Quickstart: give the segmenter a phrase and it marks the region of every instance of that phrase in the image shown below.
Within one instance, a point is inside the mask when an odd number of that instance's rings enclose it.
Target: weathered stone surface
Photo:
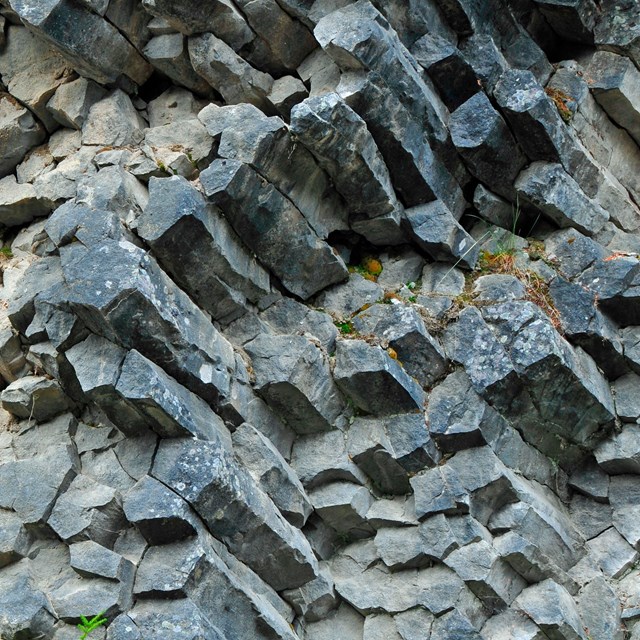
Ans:
[[[30,111],[21,105],[8,93],[0,92],[0,147],[2,151],[0,157],[0,177],[7,176],[22,161],[29,150],[39,144],[45,137],[44,129],[40,123],[36,121]]]
[[[366,619],[346,603],[342,603],[335,613],[320,621],[309,624],[306,629],[305,636],[309,640],[330,640],[336,636],[353,638],[353,640],[364,640],[364,620]]]
[[[88,145],[115,146],[123,146],[131,144],[136,144],[142,141],[143,137],[144,122],[135,109],[128,95],[121,90],[117,90],[91,106],[82,127],[82,143]]]
[[[361,340],[339,340],[337,344],[334,374],[336,382],[345,394],[363,411],[377,415],[422,411],[424,400],[424,393],[418,384],[402,368],[394,359],[380,347],[372,346]]]
[[[526,162],[504,120],[491,104],[484,92],[478,92],[452,113],[450,122],[451,134],[454,145],[465,161],[471,173],[495,192],[509,199],[513,197],[513,181]]]
[[[288,290],[304,299],[309,297],[323,288],[346,278],[348,273],[344,264],[328,245],[319,239],[297,208],[269,183],[265,183],[249,165],[230,160],[217,160],[200,176],[206,195],[223,210],[236,232],[265,265],[274,272]]]
[[[56,380],[51,380],[43,376],[29,376],[19,379],[9,385],[0,395],[3,408],[18,417],[32,419],[38,422],[46,421],[59,414],[66,411],[72,406],[72,402],[65,394]]]
[[[246,306],[245,298],[255,303],[270,292],[269,275],[248,252],[228,224],[185,179],[176,176],[165,179],[151,179],[150,184],[150,199],[138,223],[138,231],[154,250],[159,259],[180,285],[216,319],[225,321],[245,312]],[[198,267],[205,262],[210,267],[203,274]]]
[[[335,315],[333,316],[342,319],[347,319],[364,308],[375,308],[380,307],[376,303],[383,299],[384,289],[378,284],[364,277],[358,273],[350,273],[348,282],[335,284],[318,295],[315,300],[315,306]],[[362,328],[357,328],[355,323],[354,326],[358,332]]]
[[[421,248],[435,260],[454,262],[470,268],[474,268],[478,255],[478,247],[471,237],[458,222],[452,213],[441,200],[436,201],[406,209],[405,214],[406,225],[409,234],[417,244]]]
[[[99,577],[130,582],[133,576],[133,564],[118,554],[92,541],[84,541],[70,545],[70,565],[79,575],[86,578]]]
[[[635,563],[638,557],[638,553],[620,534],[613,526],[596,537],[587,542],[591,556],[605,575],[612,578],[619,578]]]
[[[153,468],[153,476],[165,484],[189,502],[205,521],[212,533],[224,540],[236,557],[245,563],[276,589],[294,588],[314,578],[317,572],[317,563],[305,538],[283,519],[271,501],[244,469],[235,463],[219,445],[201,440],[164,440],[160,445]]]
[[[613,519],[613,524],[631,545],[637,549],[640,545],[640,529],[638,525],[638,513],[640,513],[640,509],[638,501],[638,490],[636,480],[636,476],[628,475],[619,475],[611,478],[609,495],[611,504],[614,510]]]
[[[151,74],[151,67],[120,32],[110,23],[91,11],[85,6],[62,1],[49,3],[45,5],[29,0],[12,0],[10,6],[26,24],[56,47],[79,70],[85,75],[101,83],[114,82],[124,75],[135,83],[142,84]],[[63,26],[72,22],[77,28],[70,31]],[[109,51],[110,55],[106,56],[104,51]]]
[[[337,608],[338,600],[334,590],[333,581],[330,571],[324,563],[320,563],[320,569],[318,577],[296,589],[285,591],[283,596],[294,608],[297,614],[310,622],[321,620],[328,617],[333,609]]]
[[[245,423],[236,429],[233,435],[233,445],[235,454],[243,465],[247,469],[289,522],[299,528],[303,527],[313,508],[298,477],[269,440],[250,424]]]
[[[640,428],[636,425],[624,425],[623,430],[619,433],[613,435],[604,441],[593,451],[600,468],[609,474],[617,474],[640,473]]]
[[[330,430],[345,407],[344,399],[332,379],[327,358],[316,346],[302,336],[271,336],[261,335],[244,346],[251,358],[256,377],[255,387],[272,409],[298,433]]]
[[[13,511],[6,509],[0,509],[0,568],[18,561],[27,555],[32,542],[32,537],[23,526],[21,517]]]
[[[593,640],[604,640],[609,638],[613,640],[623,640],[624,632],[621,621],[621,606],[612,588],[602,576],[592,581],[582,589],[579,595],[578,606],[581,618],[585,628]]]
[[[315,511],[324,522],[337,531],[339,535],[343,535],[355,539],[368,537],[374,533],[373,529],[366,520],[366,515],[373,501],[373,497],[366,487],[347,482],[333,482],[309,491],[309,497]]]
[[[35,188],[30,184],[18,184],[13,174],[0,179],[0,224],[9,227],[25,225],[37,217],[43,216],[50,212],[50,208],[47,202],[39,197]]]
[[[242,58],[226,43],[211,33],[205,33],[200,35],[191,36],[188,41],[188,50],[190,59],[194,69],[210,86],[221,94],[227,103],[232,104],[247,102],[269,111],[274,111],[267,98],[273,84],[273,78],[268,74],[257,70]]]
[[[91,107],[105,96],[106,92],[101,86],[85,78],[78,79],[60,86],[47,104],[47,108],[58,122],[64,126],[76,129],[81,129],[88,116]]]
[[[572,498],[570,508],[571,517],[576,526],[582,533],[586,539],[594,538],[611,526],[612,518],[612,509],[610,505],[602,502],[598,502],[586,496],[576,493]]]
[[[593,56],[588,68],[591,89],[596,99],[615,123],[626,129],[636,142],[640,144],[640,92],[637,85],[640,80],[640,72],[628,58],[608,51],[600,51]]]

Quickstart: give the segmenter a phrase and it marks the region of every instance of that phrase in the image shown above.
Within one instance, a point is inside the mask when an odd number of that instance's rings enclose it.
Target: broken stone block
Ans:
[[[274,108],[269,102],[267,96],[273,86],[273,78],[268,74],[257,70],[242,58],[226,43],[211,33],[205,33],[188,37],[188,50],[190,59],[194,69],[210,86],[222,95],[226,103],[233,104],[247,102],[263,109],[268,112],[273,112]]]
[[[403,640],[399,634],[393,617],[386,614],[374,614],[365,618],[363,640]]]
[[[478,184],[474,193],[473,203],[482,218],[495,225],[507,229],[513,229],[514,208],[512,204],[499,196],[493,193],[481,184]]]
[[[93,246],[65,267],[65,277],[73,310],[97,333],[102,334],[128,348],[134,344],[141,353],[160,366],[166,367],[167,373],[209,402],[216,403],[229,394],[230,372],[236,367],[232,347],[218,332],[204,314],[161,270],[155,261],[143,250],[125,241],[104,241]],[[131,324],[134,317],[145,321]],[[90,289],[85,284],[89,281],[93,283]]]
[[[323,433],[304,435],[297,438],[293,446],[291,456],[291,465],[307,490],[326,483],[337,481],[345,481],[360,484],[366,484],[366,476],[350,458],[347,450],[345,434],[337,428],[333,430]]]
[[[640,427],[636,425],[624,425],[620,432],[611,436],[598,445],[594,452],[599,467],[608,474],[619,474],[640,473]]]
[[[336,637],[352,638],[354,640],[363,640],[364,626],[365,618],[351,607],[343,601],[335,613],[331,614],[325,619],[310,623],[306,626],[305,637],[309,640],[331,640]]]
[[[93,12],[86,5],[55,1],[43,7],[37,0],[11,0],[10,5],[27,27],[34,31],[57,48],[72,64],[77,71],[101,84],[114,83],[123,76],[139,85],[143,84],[151,74],[152,68],[112,23]],[[71,23],[76,27],[70,30],[63,27]]]
[[[613,516],[613,524],[616,528],[633,547],[640,548],[640,529],[638,517],[640,513],[638,498],[637,476],[633,475],[619,475],[611,477],[609,495],[610,501],[614,511]]]
[[[471,268],[475,266],[479,251],[477,244],[458,222],[442,201],[437,200],[430,203],[409,208],[405,210],[405,217],[408,233],[418,245],[422,249],[435,260],[454,262]]]
[[[331,287],[322,292],[315,300],[315,306],[335,315],[334,317],[346,319],[364,308],[381,306],[375,304],[383,298],[384,291],[381,286],[357,273],[350,273],[348,281]]]
[[[81,77],[71,82],[61,85],[47,104],[47,108],[53,117],[63,126],[74,129],[81,130],[88,116],[91,107],[105,97],[106,93],[104,88],[90,80]]]
[[[363,119],[357,114],[334,92],[326,95],[310,98],[292,108],[291,130],[298,139],[310,149],[323,169],[328,173],[339,193],[344,197],[351,212],[372,218],[392,212],[396,220],[400,221],[400,210],[386,165]]]
[[[245,470],[233,461],[227,452],[216,443],[194,440],[162,440],[154,464],[152,475],[190,503],[205,521],[212,533],[225,541],[231,552],[277,590],[297,587],[314,578],[317,573],[317,563],[305,537],[281,516],[273,503]]]
[[[602,533],[587,542],[590,554],[599,567],[605,575],[611,578],[619,578],[635,563],[638,558],[638,552],[619,534],[615,527],[610,527]]]
[[[271,184],[267,183],[248,165],[232,160],[216,160],[200,177],[206,196],[221,208],[238,234],[264,265],[271,269],[289,291],[305,299],[322,289],[346,278],[348,272],[343,262],[334,252],[330,246],[319,239],[297,208],[276,189]],[[270,222],[266,229],[262,219],[265,215]]]
[[[293,607],[297,615],[304,617],[305,621],[312,622],[322,620],[328,617],[331,611],[338,607],[338,600],[334,590],[332,577],[328,568],[324,563],[320,563],[320,568],[318,577],[299,588],[283,592],[283,596]]]
[[[367,488],[347,482],[334,482],[312,490],[308,494],[315,511],[325,523],[334,529],[340,534],[354,539],[368,537],[375,532],[366,520],[366,515],[373,501],[373,497]]]
[[[568,482],[571,487],[599,502],[608,502],[609,478],[607,474],[603,471],[600,468],[592,458],[591,460],[585,461],[581,468],[575,470],[569,478]]]
[[[0,509],[0,568],[19,561],[23,557],[27,556],[33,540],[32,536],[23,525],[20,516],[13,511],[6,509]]]
[[[381,419],[377,418],[358,418],[350,425],[347,437],[347,447],[349,456],[373,481],[385,494],[402,494],[410,492],[409,476],[428,466],[434,466],[439,458],[439,453],[430,438],[421,414],[406,414]]]
[[[199,95],[208,95],[211,91],[211,87],[202,77],[195,72],[190,60],[185,37],[178,33],[171,33],[156,36],[147,43],[143,51],[146,58],[152,65],[170,78],[175,83],[182,86]]]
[[[578,609],[585,628],[593,640],[624,640],[624,631],[621,619],[621,606],[617,596],[604,577],[597,577],[581,589],[578,600]]]
[[[640,144],[640,92],[637,87],[640,80],[640,72],[628,58],[609,51],[599,51],[593,57],[587,69],[590,89],[598,102],[605,110],[612,120],[622,127],[626,129],[636,142]]]
[[[258,174],[288,198],[302,214],[316,234],[323,239],[334,231],[348,228],[345,204],[331,183],[330,179],[307,148],[295,140],[290,130],[279,117],[266,117],[256,106],[246,104],[219,107],[210,104],[197,115],[214,139],[219,141],[217,153],[220,157],[249,164]]]
[[[372,346],[361,340],[340,340],[337,344],[334,377],[338,385],[347,396],[363,411],[377,415],[384,415],[423,411],[424,392],[415,380],[409,376],[395,360],[379,346]]]
[[[340,81],[341,74],[340,70],[333,60],[323,49],[319,47],[309,54],[297,69],[297,72],[303,82],[310,86],[310,96],[321,96],[334,91]]]
[[[494,640],[545,640],[546,637],[538,626],[522,612],[513,609],[509,609],[491,617],[482,628],[482,637]]]
[[[291,116],[291,111],[293,107],[307,98],[309,94],[307,89],[303,82],[298,78],[291,76],[285,76],[275,80],[267,97],[269,101],[277,110],[279,115],[288,122]]]
[[[567,591],[552,580],[548,579],[525,589],[514,602],[515,606],[521,610],[548,635],[568,640],[577,640],[584,637],[583,628],[576,605]]]
[[[446,464],[422,472],[413,477],[410,481],[415,497],[415,513],[420,521],[431,515],[441,513],[450,514],[465,513],[469,512],[469,498],[458,477]]]
[[[6,227],[21,226],[27,224],[37,217],[47,215],[50,211],[50,207],[46,201],[40,198],[35,188],[30,184],[18,184],[13,174],[0,179],[0,224]]]
[[[232,436],[234,452],[244,467],[248,469],[260,486],[273,501],[285,518],[293,525],[299,528],[303,527],[313,508],[298,477],[270,441],[250,424],[245,423],[236,429]]]
[[[621,419],[625,422],[637,422],[640,418],[640,398],[638,397],[640,390],[640,376],[634,373],[629,373],[617,379],[613,385],[613,389],[616,407],[616,412]]]
[[[73,405],[56,380],[52,380],[42,376],[28,376],[18,379],[1,392],[0,397],[3,408],[18,417],[32,419],[38,422],[44,422],[63,412],[69,410]]]
[[[59,497],[47,521],[49,525],[61,538],[69,543],[85,540],[92,540],[108,548],[112,547],[118,535],[119,530],[125,525],[125,519],[115,489],[95,481],[86,475],[77,475],[73,480],[64,494]]]
[[[593,30],[597,21],[599,11],[596,3],[590,0],[583,0],[567,2],[563,0],[536,0],[536,4],[554,31],[563,38],[572,42],[593,43]]]
[[[330,430],[338,417],[345,410],[345,404],[342,396],[332,379],[327,358],[316,346],[302,336],[275,336],[259,335],[256,339],[246,344],[244,348],[251,358],[256,377],[255,387],[272,409],[297,432],[301,434]]]
[[[392,528],[412,526],[418,524],[415,514],[415,508],[412,496],[398,496],[390,499],[381,498],[375,501],[366,516],[370,524],[377,530],[389,527]]]
[[[588,540],[597,536],[602,533],[611,526],[613,513],[610,505],[602,502],[598,502],[586,496],[576,493],[571,500],[570,509],[571,517],[576,526],[584,536]]]
[[[510,200],[513,198],[513,183],[526,161],[503,118],[493,107],[484,92],[478,92],[451,114],[450,126],[453,143],[465,162],[471,173],[493,191]]]
[[[189,0],[178,5],[170,0],[143,0],[142,5],[150,13],[167,21],[173,28],[181,33],[188,35],[211,31],[215,33],[236,50],[240,49],[251,41],[254,36],[241,13],[230,0],[216,0],[205,8],[196,0]]]
[[[70,566],[81,576],[86,578],[99,577],[127,582],[131,582],[133,578],[133,564],[118,554],[92,541],[84,541],[70,545]]]
[[[156,98],[148,103],[147,108],[149,119],[149,126],[153,128],[171,123],[196,117],[201,108],[201,102],[189,91],[181,87],[170,87]]]
[[[134,145],[141,142],[144,135],[142,131],[145,127],[145,123],[135,109],[128,95],[121,90],[116,90],[105,98],[93,104],[90,108],[82,128],[82,141],[84,145],[119,146]]]
[[[41,124],[35,120],[31,112],[20,104],[9,94],[0,91],[0,150],[0,177],[6,177],[23,160],[28,151],[42,142],[45,136],[45,131]]]

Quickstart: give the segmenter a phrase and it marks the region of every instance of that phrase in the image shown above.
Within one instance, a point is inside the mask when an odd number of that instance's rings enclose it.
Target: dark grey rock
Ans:
[[[609,479],[608,475],[603,471],[595,461],[592,459],[583,463],[580,468],[575,470],[570,476],[568,481],[570,486],[583,494],[600,502],[608,502]]]
[[[584,625],[593,640],[622,640],[624,636],[624,631],[621,620],[621,606],[615,593],[604,577],[598,577],[582,588],[579,595],[578,604],[579,612]]]
[[[145,476],[133,487],[126,493],[123,499],[123,510],[128,521],[136,525],[147,541],[151,544],[165,544],[186,538],[195,534],[197,530],[194,523],[195,516],[191,511],[187,503],[164,485],[149,476]]]
[[[13,511],[6,509],[0,509],[0,568],[13,563],[17,562],[22,558],[26,557],[33,541],[33,537],[22,524],[22,520],[20,516]]]
[[[236,429],[233,435],[233,446],[235,454],[243,465],[247,469],[289,522],[299,528],[303,527],[313,508],[296,474],[269,440],[250,424],[245,423]]]
[[[640,56],[639,43],[640,32],[637,25],[638,7],[632,2],[614,0],[605,2],[606,11],[600,18],[595,28],[595,41],[606,49],[617,51],[629,57],[637,62]]]
[[[278,113],[285,121],[290,122],[291,111],[294,106],[307,98],[309,94],[307,88],[299,78],[292,76],[285,76],[275,80],[267,97],[276,109]]]
[[[295,613],[310,622],[322,620],[330,616],[331,611],[338,607],[338,600],[335,592],[331,575],[328,567],[321,563],[318,577],[299,588],[283,592],[283,597],[294,607]]]
[[[534,162],[518,176],[515,187],[519,196],[522,200],[531,204],[559,226],[563,228],[572,227],[587,235],[592,235],[601,230],[609,218],[609,214],[601,206],[591,199],[581,190],[579,185],[563,168],[560,164],[544,162]]]
[[[338,318],[347,319],[364,308],[375,308],[380,307],[376,303],[383,299],[384,289],[378,284],[364,277],[358,273],[351,273],[347,282],[334,285],[318,295],[315,300],[315,306],[333,314]],[[363,331],[355,325],[357,331]]]
[[[374,499],[366,487],[347,482],[333,482],[309,491],[309,497],[315,511],[324,522],[338,532],[338,534],[352,539],[365,538],[373,534],[373,529],[366,520],[366,515]]]
[[[607,577],[612,578],[619,578],[626,573],[629,568],[635,563],[638,558],[638,552],[619,534],[615,527],[611,527],[596,537],[587,542],[590,554],[598,566]]]
[[[616,412],[621,419],[625,422],[637,422],[640,418],[640,406],[638,398],[638,391],[640,391],[640,376],[634,373],[629,373],[616,380],[612,388],[614,395],[616,407]]]
[[[591,0],[580,0],[569,2],[565,2],[561,0],[536,0],[536,4],[554,31],[563,38],[571,41],[591,44],[593,40],[593,32],[598,16],[598,6]]]
[[[622,430],[603,441],[594,451],[595,458],[600,468],[608,474],[615,474],[640,473],[640,427],[635,425],[624,425]]]
[[[450,127],[453,142],[473,175],[495,192],[509,199],[513,198],[513,183],[520,170],[526,164],[526,159],[521,153],[506,123],[483,92],[479,92],[469,99],[451,114]]]
[[[313,343],[301,336],[275,336],[259,335],[256,339],[246,344],[245,348],[252,360],[252,365],[256,375],[255,387],[272,409],[298,433],[310,433],[316,431],[330,430],[339,416],[345,409],[344,399],[332,379],[327,357]]]
[[[13,174],[0,179],[0,223],[7,227],[21,226],[29,223],[37,217],[46,215],[50,210],[50,204],[45,200],[40,198],[35,188],[30,184],[18,184]]]
[[[9,385],[0,395],[3,408],[18,417],[32,419],[38,422],[47,421],[55,416],[68,410],[74,405],[62,389],[57,381],[49,379],[43,376],[27,376],[17,380]]]
[[[477,245],[455,218],[452,213],[442,201],[438,200],[430,203],[409,208],[405,212],[405,217],[408,233],[418,245],[422,249],[434,260],[453,262],[471,268],[475,266],[479,250]]]
[[[337,344],[334,376],[337,384],[356,406],[366,412],[381,415],[395,414],[405,412],[419,412],[423,410],[424,394],[420,387],[402,368],[393,358],[380,347],[372,346],[361,340],[340,340]]]
[[[70,565],[79,575],[86,578],[99,577],[127,582],[132,582],[133,576],[133,564],[118,554],[92,541],[85,541],[70,545]]]
[[[561,272],[570,280],[581,273],[597,261],[607,257],[608,251],[598,243],[590,238],[573,229],[569,228],[554,232],[545,240],[545,249],[549,258],[559,262]]]
[[[343,262],[326,243],[322,242],[296,207],[269,183],[265,183],[255,171],[245,164],[230,160],[217,160],[200,176],[206,195],[223,210],[236,232],[265,265],[271,269],[289,291],[305,299],[322,289],[346,278],[348,272]]]
[[[638,505],[638,498],[637,477],[633,475],[620,475],[611,477],[609,496],[611,504],[614,510],[613,519],[613,525],[624,537],[631,546],[637,549],[640,542],[640,529],[638,525],[638,515],[640,512]]]
[[[570,508],[572,519],[576,526],[583,534],[586,539],[590,539],[595,537],[611,526],[612,518],[612,510],[611,506],[605,503],[596,501],[586,496],[579,494],[575,494],[572,498]]]
[[[314,578],[317,572],[317,564],[306,539],[281,516],[272,502],[245,470],[233,461],[225,450],[215,443],[181,439],[162,441],[155,459],[152,475],[189,502],[205,521],[212,533],[224,540],[236,557],[245,563],[276,589],[294,588]]]

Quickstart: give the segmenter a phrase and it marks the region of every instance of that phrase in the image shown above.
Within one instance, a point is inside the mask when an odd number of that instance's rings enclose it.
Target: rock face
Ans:
[[[615,640],[640,637],[640,160],[640,9],[636,0],[547,0],[472,2],[437,0],[0,0],[0,639],[5,640],[71,640],[85,617],[106,616],[92,637],[114,640]]]

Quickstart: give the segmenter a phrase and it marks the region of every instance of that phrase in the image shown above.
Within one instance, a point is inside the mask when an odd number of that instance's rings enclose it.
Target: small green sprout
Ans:
[[[76,625],[83,632],[79,640],[85,640],[92,631],[97,628],[103,625],[107,622],[107,619],[102,616],[104,616],[104,612],[98,614],[89,620],[84,616],[80,616],[82,622]]]

